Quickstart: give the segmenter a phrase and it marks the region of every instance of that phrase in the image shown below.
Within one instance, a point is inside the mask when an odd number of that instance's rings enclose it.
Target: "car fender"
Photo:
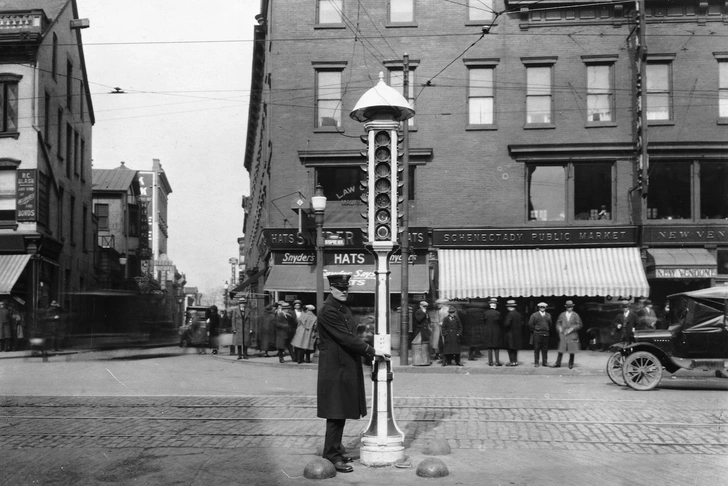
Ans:
[[[671,357],[660,348],[650,343],[633,343],[635,344],[624,345],[620,351],[625,358],[630,355],[636,352],[643,351],[651,353],[659,359],[664,369],[670,373],[674,373],[682,368],[677,364],[675,363]]]

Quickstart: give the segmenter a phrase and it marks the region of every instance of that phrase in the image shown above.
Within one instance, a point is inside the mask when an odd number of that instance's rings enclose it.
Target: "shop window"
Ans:
[[[109,230],[109,204],[95,204],[94,209],[94,213],[98,219],[98,230]]]
[[[728,219],[728,162],[700,162],[700,211],[701,219],[718,219],[723,220]]]
[[[691,201],[692,197],[691,182],[691,164],[684,162],[664,162],[654,161],[650,163],[649,174],[649,188],[647,200],[648,211],[647,215],[648,219],[691,219]]]
[[[652,121],[663,121],[672,120],[671,65],[669,62],[648,62],[646,66],[646,112],[647,120]]]
[[[728,275],[728,249],[719,249],[717,252],[717,273],[723,275]]]
[[[340,129],[342,121],[342,91],[341,87],[342,71],[338,70],[317,70],[316,75],[316,128],[327,128]]]
[[[719,117],[725,121],[728,121],[728,59],[723,59],[718,63],[719,69]]]
[[[13,223],[16,219],[16,171],[13,169],[4,169],[0,171],[0,221],[5,222],[12,221]]]
[[[389,23],[410,23],[414,22],[414,0],[389,0]]]
[[[400,69],[389,69],[389,86],[401,93],[404,93],[404,71],[401,67]],[[408,77],[408,92],[406,98],[413,110],[415,109],[415,98],[414,93],[415,79],[414,75],[416,71],[410,67]],[[414,127],[414,123],[415,117],[411,117],[408,121],[410,129]]]
[[[528,219],[532,221],[555,222],[586,221],[613,221],[613,210],[612,206],[613,196],[613,164],[609,162],[600,163],[586,162],[575,162],[563,164],[532,164],[528,166]]]
[[[613,71],[613,64],[595,64],[591,65],[587,65],[587,122],[610,122],[614,120],[614,94]]]
[[[0,134],[17,134],[18,130],[18,83],[21,77],[13,75],[4,75],[0,77]]]
[[[317,5],[317,24],[341,24],[343,15],[343,0],[318,0]]]
[[[468,15],[468,21],[474,23],[483,23],[492,20],[494,16],[493,0],[468,0],[468,5],[467,9]]]
[[[552,101],[552,66],[527,66],[526,71],[526,78],[527,82],[526,93],[526,121],[527,125],[540,125],[551,124],[553,120],[552,113],[553,108]]]
[[[495,124],[495,89],[494,85],[495,67],[469,67],[468,72],[468,125],[491,125]]]

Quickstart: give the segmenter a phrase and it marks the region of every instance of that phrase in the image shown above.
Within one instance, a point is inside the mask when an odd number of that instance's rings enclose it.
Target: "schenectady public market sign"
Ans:
[[[594,246],[605,246],[634,245],[637,241],[637,226],[620,226],[598,227],[590,226],[588,227],[553,228],[516,229],[510,228],[498,228],[438,229],[433,229],[433,245],[437,247],[510,247],[563,245]]]

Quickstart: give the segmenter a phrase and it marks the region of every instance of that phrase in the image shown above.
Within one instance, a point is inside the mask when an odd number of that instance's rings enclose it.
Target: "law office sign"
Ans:
[[[38,178],[37,169],[26,169],[17,171],[16,182],[16,221],[37,221],[37,192],[37,186]]]

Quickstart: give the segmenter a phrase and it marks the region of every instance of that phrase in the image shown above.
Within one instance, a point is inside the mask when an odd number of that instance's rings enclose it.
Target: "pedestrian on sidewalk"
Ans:
[[[484,328],[485,332],[484,339],[484,343],[488,350],[488,356],[489,366],[503,366],[499,359],[499,353],[502,342],[501,317],[500,312],[496,310],[498,302],[494,297],[489,300],[489,308],[484,315]]]
[[[447,305],[448,301],[447,299],[437,299],[435,302],[435,312],[431,315],[432,331],[430,338],[430,342],[434,356],[434,360],[440,360],[440,355],[441,327],[444,319],[448,314],[448,310],[449,306]]]
[[[210,315],[207,321],[207,326],[209,333],[209,345],[211,349],[211,354],[218,354],[219,343],[220,325],[221,320],[218,312],[218,308],[213,304],[210,308]]]
[[[284,301],[280,301],[276,309],[274,318],[275,326],[275,343],[277,351],[277,355],[280,363],[284,363],[284,357],[286,349],[289,348],[289,353],[293,361],[295,359],[290,342],[290,334],[289,315],[287,311],[290,309],[290,304]]]
[[[518,366],[518,350],[523,348],[523,323],[521,314],[516,309],[516,304],[515,300],[507,300],[506,307],[508,311],[504,320],[505,340],[505,344],[508,351],[509,361],[505,366]]]
[[[573,369],[575,354],[580,351],[579,331],[583,326],[582,320],[578,314],[573,311],[574,307],[574,302],[568,299],[565,303],[565,311],[558,316],[556,323],[556,329],[559,338],[559,342],[557,359],[553,367],[558,369],[561,365],[562,358],[564,353],[569,353],[569,360],[568,365],[569,369]]]
[[[461,345],[461,340],[463,329],[462,324],[457,314],[455,307],[450,306],[448,309],[448,315],[442,320],[441,335],[441,352],[443,356],[442,361],[442,366],[446,366],[454,360],[457,366],[463,366],[460,359]]]
[[[311,363],[311,355],[315,348],[316,338],[316,326],[317,320],[316,316],[313,312],[315,309],[315,305],[307,304],[304,311],[298,319],[298,326],[292,342],[293,347],[297,354],[296,358],[298,365],[304,362],[304,355],[306,363]]]
[[[618,338],[618,342],[625,342],[630,343],[634,342],[634,331],[637,327],[638,323],[638,318],[634,311],[630,311],[630,304],[629,300],[622,300],[622,311],[615,317],[614,325]]]
[[[390,360],[390,355],[375,349],[358,336],[356,323],[353,318],[353,313],[346,304],[348,295],[350,275],[342,274],[329,274],[328,278],[330,287],[330,293],[320,311],[317,323],[319,338],[319,359],[317,393],[317,417],[326,419],[326,432],[322,456],[334,465],[336,471],[344,473],[352,472],[353,468],[349,463],[354,460],[349,456],[345,456],[342,441],[346,419],[358,419],[366,415],[366,399],[362,361],[361,357],[377,357],[384,360]]]
[[[464,339],[469,348],[468,353],[468,359],[471,361],[476,361],[478,357],[481,357],[480,348],[484,345],[485,333],[484,311],[479,307],[468,307],[465,311],[465,316],[463,322]]]
[[[275,349],[276,339],[275,321],[276,321],[275,311],[277,307],[277,303],[272,303],[265,306],[263,315],[261,318],[261,334],[259,342],[259,357],[271,357],[268,352]]]
[[[542,366],[548,366],[548,346],[550,331],[552,324],[552,319],[549,313],[546,313],[547,305],[544,301],[537,304],[538,310],[531,315],[528,322],[528,326],[532,333],[532,343],[534,347],[534,366],[539,368],[539,354],[541,354]]]
[[[428,310],[429,304],[425,301],[420,301],[418,309],[415,312],[413,317],[414,319],[413,333],[414,337],[411,343],[414,351],[413,360],[413,364],[418,365],[431,365],[429,353],[431,330],[431,324]],[[424,353],[420,353],[416,350],[424,351]]]
[[[248,352],[248,348],[251,344],[252,340],[252,333],[251,318],[247,308],[247,299],[244,297],[240,297],[238,303],[238,310],[232,311],[233,344],[230,346],[232,354],[237,346],[237,360],[249,359]]]
[[[13,325],[11,313],[6,303],[3,300],[0,304],[0,351],[12,351],[13,338],[12,327]]]

